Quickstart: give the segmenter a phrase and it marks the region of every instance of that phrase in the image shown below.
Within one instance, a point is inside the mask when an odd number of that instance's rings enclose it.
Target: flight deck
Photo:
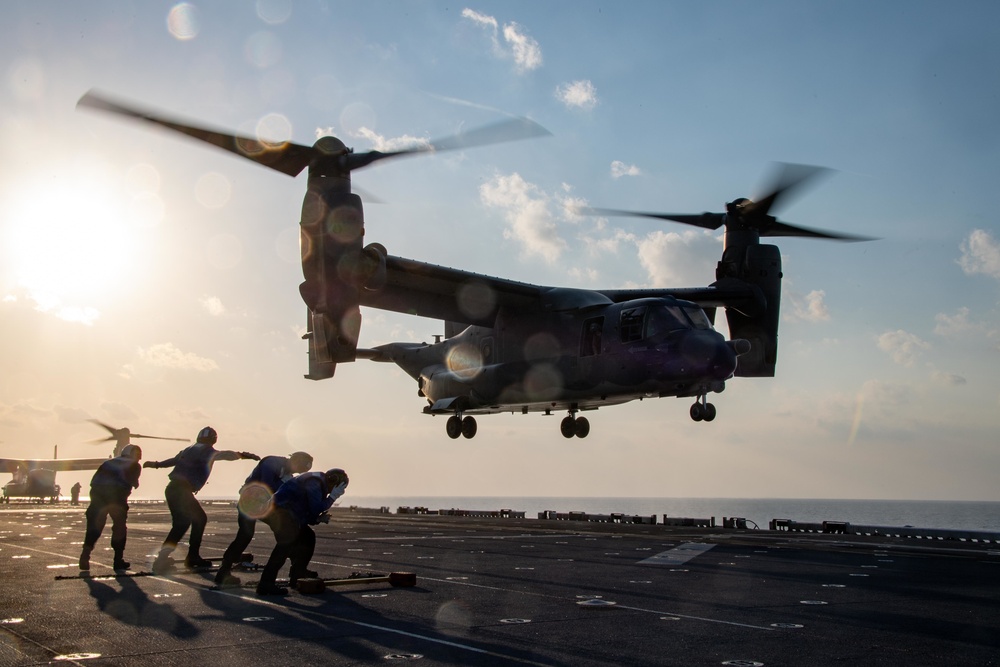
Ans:
[[[252,586],[219,590],[213,586],[213,572],[181,571],[169,576],[152,576],[149,566],[170,526],[169,512],[163,503],[134,503],[129,513],[128,576],[113,572],[108,527],[91,556],[91,576],[81,577],[77,564],[84,532],[84,506],[20,504],[0,508],[0,665],[70,664],[87,665],[341,665],[407,663],[418,665],[1000,665],[1000,545],[988,540],[944,540],[821,532],[737,528],[523,518],[511,512],[485,517],[338,509],[330,524],[317,526],[317,549],[311,565],[326,580],[369,574],[368,578],[310,594],[293,591],[286,597],[258,597],[251,584],[260,576],[254,569],[235,573]],[[219,558],[237,529],[233,503],[204,503],[210,519],[201,555]],[[262,565],[274,543],[269,529],[261,523],[249,550]],[[416,585],[396,586],[369,575],[413,573]],[[183,542],[175,554],[181,560],[187,549]]]

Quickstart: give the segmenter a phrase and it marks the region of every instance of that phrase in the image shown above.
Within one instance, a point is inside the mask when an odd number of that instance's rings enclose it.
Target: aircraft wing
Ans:
[[[70,471],[95,470],[103,463],[109,459],[105,458],[69,459],[44,459],[40,460],[20,459],[0,459],[0,471],[14,474],[20,467],[28,470],[43,469],[57,471]]]
[[[643,298],[659,298],[668,296],[692,302],[703,308],[733,308],[742,312],[753,311],[764,306],[764,296],[757,287],[741,281],[719,281],[709,286],[689,288],[662,288],[599,290],[599,292],[616,303]]]
[[[544,287],[431,264],[389,255],[386,259],[387,283],[377,291],[362,291],[360,305],[368,307],[459,323],[493,327],[500,306],[529,310],[541,307]]]

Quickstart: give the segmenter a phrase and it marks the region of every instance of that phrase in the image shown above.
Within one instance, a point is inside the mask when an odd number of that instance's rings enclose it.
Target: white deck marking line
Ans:
[[[684,543],[672,549],[660,553],[640,561],[636,564],[645,565],[669,565],[674,566],[686,563],[694,558],[707,552],[716,546],[715,544],[699,543]]]
[[[661,615],[666,615],[693,620],[770,631],[774,631],[774,628],[696,616],[648,609],[617,604],[617,608]],[[519,591],[492,586],[461,581],[424,577],[420,579],[447,584],[457,585],[509,593],[517,593],[523,595],[559,600],[568,600],[563,597],[544,593],[528,591]]]
[[[213,593],[241,599],[246,602],[273,607],[289,612],[323,618],[378,631],[400,635],[419,640],[503,659],[523,664],[544,667],[550,663],[542,663],[451,641],[406,631],[388,626],[359,621],[332,614],[325,613],[307,609],[292,607],[268,600],[264,600],[246,595],[241,595],[223,590],[209,590]],[[205,590],[203,586],[194,585],[189,587]]]

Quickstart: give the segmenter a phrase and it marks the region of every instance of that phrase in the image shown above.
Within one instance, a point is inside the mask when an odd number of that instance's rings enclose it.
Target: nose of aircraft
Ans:
[[[688,331],[680,347],[681,352],[685,359],[696,369],[717,380],[726,380],[732,376],[736,368],[736,352],[727,342],[722,335],[716,332],[700,331]]]

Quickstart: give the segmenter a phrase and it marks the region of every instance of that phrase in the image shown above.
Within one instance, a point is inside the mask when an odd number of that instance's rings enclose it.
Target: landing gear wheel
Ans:
[[[575,420],[575,435],[579,438],[586,438],[590,431],[590,425],[588,420],[584,417],[580,417]]]
[[[705,412],[701,403],[697,402],[691,406],[690,411],[690,418],[696,422],[702,421],[705,417]]]
[[[709,422],[713,421],[717,415],[717,411],[715,406],[711,403],[706,403],[704,406],[704,421]]]
[[[477,423],[474,417],[470,416],[467,416],[462,419],[460,429],[463,436],[467,439],[473,438],[477,432]]]
[[[573,438],[576,434],[576,420],[571,416],[567,416],[560,422],[560,431],[565,438]]]
[[[446,429],[448,436],[453,439],[457,439],[462,433],[462,420],[457,415],[453,415],[447,420]]]

